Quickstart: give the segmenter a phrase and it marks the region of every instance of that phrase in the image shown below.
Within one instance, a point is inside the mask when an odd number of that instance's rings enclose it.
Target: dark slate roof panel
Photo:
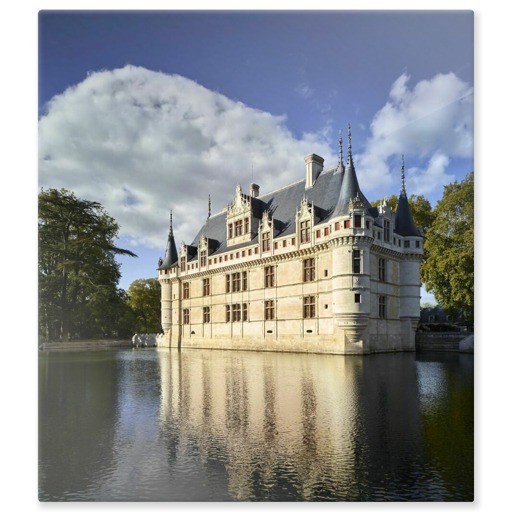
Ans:
[[[404,194],[400,194],[398,201],[397,209],[395,219],[395,227],[394,231],[398,234],[404,236],[421,236],[418,230],[415,225],[410,208],[407,198]]]

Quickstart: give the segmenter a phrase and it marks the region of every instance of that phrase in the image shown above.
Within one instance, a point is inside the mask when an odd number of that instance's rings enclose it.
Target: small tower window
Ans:
[[[362,227],[362,219],[361,215],[357,214],[355,215],[354,216],[354,227],[358,228]]]
[[[353,270],[353,274],[357,274],[361,273],[361,254],[360,250],[353,250],[352,256]]]

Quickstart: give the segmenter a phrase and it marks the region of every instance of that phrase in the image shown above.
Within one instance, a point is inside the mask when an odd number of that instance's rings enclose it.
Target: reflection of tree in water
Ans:
[[[427,356],[422,356],[418,363],[422,368],[426,378],[437,378],[442,381],[443,390],[442,395],[425,390],[422,402],[421,418],[427,458],[432,468],[440,474],[452,500],[457,501],[461,499],[472,501],[474,496],[474,387],[474,360],[472,355],[464,354],[445,354],[442,366]],[[435,376],[431,376],[433,364],[443,374]]]
[[[112,450],[114,443],[115,431],[112,427],[118,412],[118,393],[119,369],[118,362],[110,351],[88,353],[86,357],[80,352],[66,352],[42,352],[39,357],[39,482],[41,500],[62,501],[76,499],[87,492],[89,488],[101,485],[101,480],[112,465],[115,454]]]

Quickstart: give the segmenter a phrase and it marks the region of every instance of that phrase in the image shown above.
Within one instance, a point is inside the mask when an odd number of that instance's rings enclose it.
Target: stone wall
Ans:
[[[416,333],[416,351],[421,352],[433,351],[440,352],[460,352],[460,343],[468,337],[468,333],[462,332],[463,333],[443,332],[430,333],[422,332],[420,333]]]

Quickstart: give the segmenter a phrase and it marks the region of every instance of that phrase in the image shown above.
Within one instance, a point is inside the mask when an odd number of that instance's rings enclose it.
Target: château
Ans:
[[[420,264],[423,254],[423,236],[414,224],[405,190],[404,165],[402,157],[401,186],[397,209],[394,213],[385,200],[376,208],[371,205],[360,189],[353,160],[349,126],[348,141],[348,158],[344,161],[340,135],[338,166],[324,170],[324,159],[314,153],[305,157],[305,178],[270,193],[260,194],[260,187],[253,183],[246,194],[238,184],[233,199],[224,210],[208,218],[190,245],[183,243],[177,251],[171,219],[165,256],[159,260],[158,271],[161,288],[162,338],[158,346],[189,348],[277,351],[341,354],[365,354],[394,351],[414,351],[415,333],[420,316]]]

